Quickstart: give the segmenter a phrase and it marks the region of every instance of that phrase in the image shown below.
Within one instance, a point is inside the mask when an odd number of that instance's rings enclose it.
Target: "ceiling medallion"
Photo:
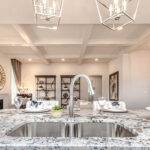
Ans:
[[[2,66],[0,64],[0,89],[1,91],[4,87],[6,82],[6,75],[4,70]]]
[[[95,0],[97,8],[100,21],[102,24],[112,30],[119,30],[123,29],[124,26],[131,23],[135,21],[136,16],[138,9],[140,0]]]
[[[57,30],[58,26],[59,26],[62,13],[63,4],[64,0],[33,0],[34,11],[35,15],[35,20],[38,28],[47,29]]]

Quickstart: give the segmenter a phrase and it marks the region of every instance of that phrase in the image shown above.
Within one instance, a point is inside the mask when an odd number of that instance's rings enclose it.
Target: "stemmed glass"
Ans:
[[[14,104],[17,110],[18,112],[23,102],[20,97],[16,96],[15,101],[14,99]]]
[[[106,103],[106,98],[102,97],[98,99],[98,103],[100,107],[100,114],[102,115],[104,107]]]

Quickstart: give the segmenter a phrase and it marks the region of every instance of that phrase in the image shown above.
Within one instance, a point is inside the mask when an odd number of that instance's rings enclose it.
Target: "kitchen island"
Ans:
[[[97,137],[75,138],[69,138],[60,137],[56,138],[52,137],[12,137],[7,135],[8,131],[9,132],[21,124],[29,122],[66,122],[69,120],[67,114],[65,114],[60,118],[53,118],[50,112],[33,114],[29,113],[25,113],[20,110],[19,112],[15,110],[2,110],[0,113],[0,150],[38,150],[45,150],[54,149],[58,150],[69,149],[87,149],[91,150],[98,149],[112,149],[116,150],[121,149],[150,149],[150,112],[145,110],[133,110],[126,113],[103,113],[102,115],[94,116],[90,115],[90,114],[78,117],[76,117],[71,121],[76,122],[94,122],[103,123],[101,122],[110,123],[116,123],[124,127],[137,134],[137,137]],[[83,115],[84,110],[80,115],[81,114]]]

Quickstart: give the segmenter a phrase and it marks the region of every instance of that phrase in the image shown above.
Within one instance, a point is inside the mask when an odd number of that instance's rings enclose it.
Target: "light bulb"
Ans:
[[[112,4],[110,4],[109,8],[110,16],[112,16],[113,8]]]
[[[33,60],[30,58],[27,60],[30,62]]]
[[[63,58],[60,60],[64,62],[66,60]]]
[[[123,5],[122,3],[123,7],[123,10],[126,11],[127,9],[127,1],[125,0],[123,0]]]
[[[47,1],[48,0],[43,0],[43,8],[46,9]]]
[[[100,60],[97,58],[94,59],[96,63],[97,62]]]
[[[118,0],[114,0],[114,9],[115,13],[119,13],[120,11],[119,5],[119,1]]]
[[[53,12],[54,16],[56,12],[56,4],[55,0],[53,0]]]

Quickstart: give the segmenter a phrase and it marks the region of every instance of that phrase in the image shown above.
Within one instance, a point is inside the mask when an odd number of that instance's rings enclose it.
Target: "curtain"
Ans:
[[[16,84],[18,90],[18,92],[21,86],[21,64],[22,66],[21,62],[16,59],[11,59],[11,62],[13,70],[14,78],[15,78]]]
[[[11,100],[12,98],[11,102],[12,100],[12,105],[14,105],[14,101],[16,97],[19,92],[19,91],[16,84],[16,79],[15,78],[13,69],[12,68],[11,75]]]

